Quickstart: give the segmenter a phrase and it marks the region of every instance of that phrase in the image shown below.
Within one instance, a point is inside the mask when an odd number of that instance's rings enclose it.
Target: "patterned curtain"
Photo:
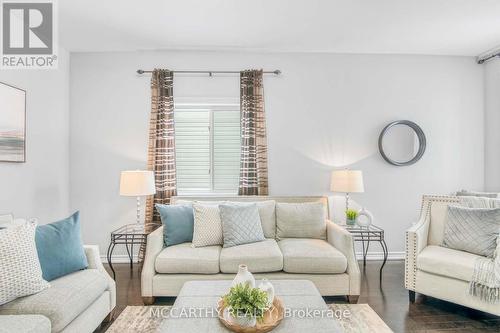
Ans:
[[[239,195],[268,195],[267,145],[266,126],[264,106],[263,75],[263,70],[245,70],[240,73],[240,102],[241,124],[241,150],[240,165],[239,188]]]
[[[168,70],[160,69],[155,69],[152,74],[151,83],[151,109],[148,152],[148,169],[155,172],[156,193],[153,197],[149,197],[146,204],[146,214],[145,223],[150,223],[161,224],[160,216],[154,206],[156,203],[165,204],[170,204],[170,197],[176,195],[176,176],[174,114],[173,83],[173,72]]]

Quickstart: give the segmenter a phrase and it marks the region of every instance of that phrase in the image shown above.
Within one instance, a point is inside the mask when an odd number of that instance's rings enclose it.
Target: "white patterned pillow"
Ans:
[[[223,245],[223,237],[222,224],[220,216],[219,206],[216,204],[204,204],[196,202],[193,204],[194,222],[192,247],[201,247],[215,245]]]
[[[20,226],[0,230],[0,305],[4,304],[22,296],[26,296],[37,293],[49,287],[49,283],[42,278],[42,272],[37,253],[35,241],[35,232],[36,226],[31,223],[26,223]]]

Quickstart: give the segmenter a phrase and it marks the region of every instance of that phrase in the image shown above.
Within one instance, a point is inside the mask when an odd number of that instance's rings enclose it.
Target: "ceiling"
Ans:
[[[90,52],[179,49],[200,50],[230,50],[284,52],[313,52],[454,55],[474,56],[500,45],[500,0],[250,0],[104,0],[72,0],[58,2],[60,44],[72,52]]]

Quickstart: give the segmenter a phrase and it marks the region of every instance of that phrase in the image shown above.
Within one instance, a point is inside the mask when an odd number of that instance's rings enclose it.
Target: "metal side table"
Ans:
[[[113,280],[116,276],[112,263],[112,256],[114,249],[116,245],[125,245],[130,262],[130,270],[133,266],[133,255],[134,245],[145,246],[147,239],[147,235],[156,229],[160,225],[156,224],[139,224],[135,223],[125,225],[111,232],[111,239],[110,244],[107,251],[107,260],[110,268],[113,274]]]
[[[382,280],[382,272],[387,260],[388,254],[388,249],[384,237],[384,230],[378,226],[372,225],[366,227],[362,227],[355,225],[342,225],[353,237],[354,242],[361,242],[363,249],[363,266],[366,267],[366,258],[370,244],[370,242],[374,241],[379,242],[382,248],[384,257],[382,265],[380,268],[380,280]]]

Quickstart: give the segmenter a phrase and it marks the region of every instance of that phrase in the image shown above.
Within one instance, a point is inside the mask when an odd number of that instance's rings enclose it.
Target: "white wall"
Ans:
[[[0,81],[19,87],[27,91],[26,114],[27,120],[26,143],[26,163],[10,163],[0,162],[0,213],[12,213],[17,217],[38,218],[41,223],[47,223],[67,217],[69,210],[69,68],[69,53],[60,48],[59,55],[59,65],[57,70],[0,70]]]
[[[499,129],[500,119],[500,62],[497,57],[492,60],[487,62],[485,65],[485,187],[487,191],[500,192],[500,155],[499,151],[500,143],[500,133]]]
[[[203,69],[224,70],[250,68],[282,69],[281,77],[265,76],[265,91],[268,133],[270,194],[275,195],[329,195],[329,173],[335,167],[359,168],[364,171],[366,193],[352,196],[355,200],[374,213],[377,224],[385,228],[390,251],[399,254],[404,250],[404,230],[417,219],[422,193],[448,193],[461,188],[480,189],[484,188],[484,143],[483,68],[467,57],[440,57],[426,56],[240,53],[206,52],[137,52],[133,53],[90,53],[72,54],[71,69],[70,169],[71,181],[71,208],[81,210],[84,240],[88,243],[98,243],[103,253],[109,241],[109,231],[134,219],[134,199],[118,196],[119,173],[122,169],[145,168],[150,104],[149,75],[135,75],[135,70],[162,67],[177,69]],[[383,161],[378,152],[377,139],[381,130],[388,122],[400,119],[413,120],[421,126],[427,136],[428,149],[421,161],[410,167],[394,167]],[[175,97],[238,97],[238,76],[210,77],[189,76],[175,77]],[[335,198],[334,203],[337,217],[342,211],[342,198]],[[373,251],[381,251],[373,245]]]

